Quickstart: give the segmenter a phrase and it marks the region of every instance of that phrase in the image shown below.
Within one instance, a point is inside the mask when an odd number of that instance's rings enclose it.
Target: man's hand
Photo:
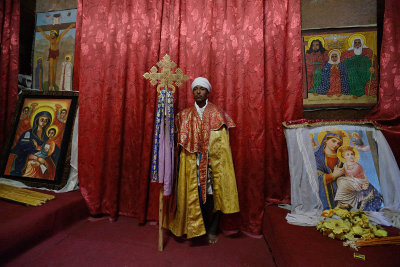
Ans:
[[[333,178],[336,179],[341,176],[344,175],[344,170],[343,166],[342,168],[340,168],[337,166],[335,166],[332,174]]]

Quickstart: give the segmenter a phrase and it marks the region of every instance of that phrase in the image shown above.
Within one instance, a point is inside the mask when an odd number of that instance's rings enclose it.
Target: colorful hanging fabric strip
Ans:
[[[151,180],[153,182],[163,183],[164,196],[169,196],[172,190],[172,186],[174,165],[174,120],[173,97],[171,91],[164,88],[159,94],[155,124],[155,131],[154,136],[152,161]]]

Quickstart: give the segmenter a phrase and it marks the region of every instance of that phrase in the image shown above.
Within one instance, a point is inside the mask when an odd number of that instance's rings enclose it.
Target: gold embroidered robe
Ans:
[[[231,151],[229,143],[229,137],[228,128],[235,127],[233,120],[223,111],[209,101],[203,113],[203,119],[201,120],[195,107],[190,107],[182,111],[177,115],[176,120],[177,141],[178,145],[182,147],[179,156],[179,166],[177,184],[177,192],[176,209],[173,215],[167,214],[164,222],[164,226],[169,229],[177,236],[181,236],[185,234],[190,238],[202,235],[206,233],[200,206],[196,163],[198,152],[202,153],[199,169],[199,177],[202,199],[206,201],[207,169],[208,164],[211,165],[213,181],[214,209],[222,211],[224,213],[232,213],[239,212],[239,203],[235,176]]]

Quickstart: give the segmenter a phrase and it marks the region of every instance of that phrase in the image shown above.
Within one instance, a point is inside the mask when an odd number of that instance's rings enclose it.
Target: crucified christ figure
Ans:
[[[60,34],[55,30],[51,30],[49,34],[47,35],[43,30],[41,27],[37,27],[42,34],[50,43],[49,53],[48,57],[49,65],[49,87],[48,87],[50,91],[54,91],[55,89],[54,85],[55,85],[57,62],[57,61],[59,54],[59,44],[61,39],[69,30],[75,26],[75,23],[71,23],[68,28]]]

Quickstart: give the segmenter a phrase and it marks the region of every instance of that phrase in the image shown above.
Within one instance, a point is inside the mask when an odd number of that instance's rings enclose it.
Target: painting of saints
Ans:
[[[377,61],[376,57],[371,49],[367,47],[366,43],[365,38],[362,34],[354,34],[348,38],[350,48],[342,54],[342,62],[346,65],[348,72],[349,83],[350,89],[350,94],[356,96],[354,97],[359,97],[363,95],[376,95],[377,85]]]
[[[322,69],[322,79],[320,84],[317,90],[317,94],[332,96],[334,95],[341,96],[342,94],[349,95],[350,93],[348,77],[347,68],[345,64],[340,61],[340,56],[341,54],[339,50],[335,49],[329,52],[329,60]]]
[[[324,63],[328,61],[328,53],[324,47],[324,39],[321,37],[315,37],[308,40],[309,45],[309,49],[307,50],[305,55],[306,59],[307,86],[308,92],[311,93],[316,93],[317,89],[321,82],[321,78],[322,68]]]
[[[349,209],[350,208],[355,208],[361,210],[375,211],[379,210],[383,202],[382,196],[375,188],[372,184],[370,184],[362,166],[357,162],[360,157],[358,150],[351,146],[341,146],[338,151],[338,156],[344,164],[343,163],[344,172],[344,176],[337,178],[337,190],[335,196],[335,201],[337,201],[337,207]]]
[[[53,159],[53,155],[57,155],[59,148],[55,145],[51,139],[56,135],[57,131],[55,127],[50,128],[51,125],[54,118],[54,111],[51,107],[41,106],[33,113],[33,118],[31,118],[31,128],[25,131],[19,136],[16,135],[17,140],[16,145],[12,147],[9,159],[12,163],[10,169],[5,171],[6,173],[14,176],[24,176],[49,180],[53,180],[55,172],[56,166]]]

